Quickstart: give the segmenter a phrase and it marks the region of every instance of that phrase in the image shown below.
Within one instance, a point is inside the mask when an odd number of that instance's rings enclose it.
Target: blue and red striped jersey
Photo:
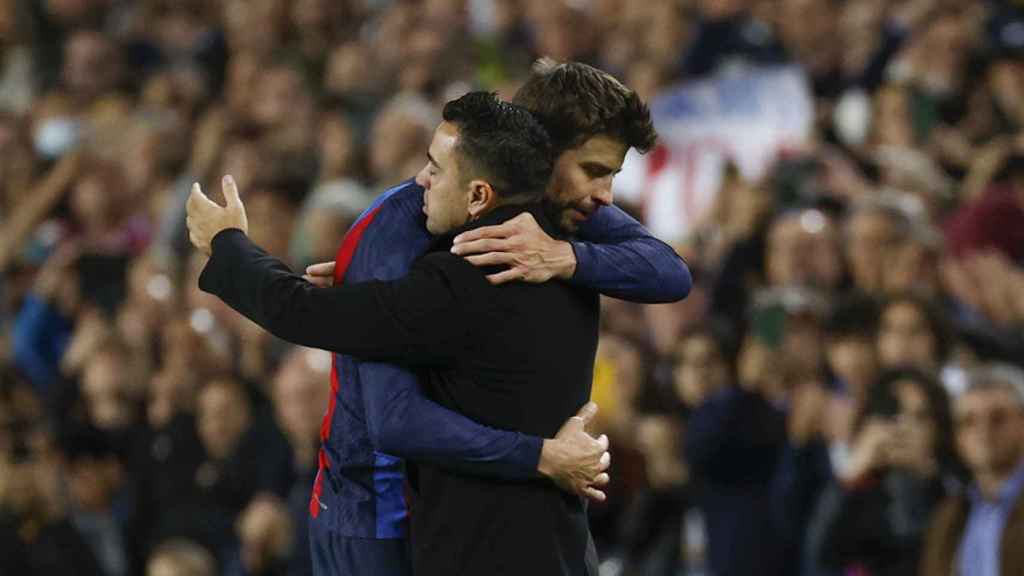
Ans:
[[[405,538],[407,509],[403,494],[403,467],[400,459],[375,451],[368,428],[363,385],[373,382],[377,376],[374,372],[387,370],[387,365],[362,362],[350,356],[334,354],[331,375],[331,394],[327,411],[322,424],[319,469],[310,504],[310,512],[314,517],[325,514],[332,529],[341,535],[365,538]],[[416,259],[426,251],[431,239],[425,227],[425,218],[422,212],[424,190],[410,179],[383,193],[357,220],[344,239],[336,257],[335,283],[353,283],[374,280],[393,280],[405,276]],[[345,330],[344,319],[338,318],[338,330]]]

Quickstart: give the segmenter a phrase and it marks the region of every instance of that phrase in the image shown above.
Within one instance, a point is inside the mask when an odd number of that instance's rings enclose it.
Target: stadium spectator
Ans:
[[[967,574],[1012,574],[1024,566],[1019,539],[1024,532],[1019,526],[1020,492],[1024,484],[1024,457],[1021,450],[1024,444],[1024,375],[1019,368],[997,365],[979,369],[971,374],[968,387],[954,402],[957,449],[971,475],[971,483],[966,492],[948,498],[936,512],[929,528],[921,561],[921,575],[958,571]]]
[[[152,554],[147,565],[146,576],[214,576],[218,573],[214,559],[206,550],[194,543],[186,540],[169,540],[163,544]]]
[[[814,520],[807,552],[821,566],[837,573],[857,569],[873,575],[916,573],[924,534],[933,512],[945,494],[945,487],[957,470],[953,452],[952,420],[947,394],[937,381],[918,371],[895,371],[884,374],[872,390],[859,421],[848,461],[838,472],[838,478],[824,493]]]

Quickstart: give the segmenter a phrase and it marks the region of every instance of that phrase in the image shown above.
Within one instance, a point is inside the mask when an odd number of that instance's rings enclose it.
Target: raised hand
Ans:
[[[864,427],[853,441],[850,457],[843,469],[838,472],[838,476],[845,484],[854,485],[886,463],[888,448],[894,435],[892,422],[886,419],[874,418],[869,418]]]
[[[240,199],[236,183],[231,176],[227,175],[222,180],[222,188],[226,206],[222,207],[209,199],[202,191],[198,183],[193,184],[192,190],[187,202],[187,216],[186,220],[190,240],[195,247],[207,255],[211,254],[211,242],[218,233],[226,229],[236,228],[248,233],[248,224],[245,209]]]

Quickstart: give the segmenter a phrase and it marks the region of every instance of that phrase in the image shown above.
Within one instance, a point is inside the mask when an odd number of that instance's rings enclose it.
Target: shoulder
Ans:
[[[362,281],[371,279],[386,280],[398,278],[407,273],[412,263],[429,245],[430,237],[426,230],[422,208],[423,189],[410,180],[388,190],[381,194],[357,220],[349,231],[345,241],[350,250],[351,264],[345,278],[350,281]]]
[[[967,516],[969,505],[966,499],[962,495],[954,494],[943,499],[937,506],[932,516],[930,531],[931,537],[943,539],[961,531]]]
[[[423,220],[422,208],[423,204],[423,189],[412,180],[407,180],[381,193],[359,217],[356,225],[363,222],[384,219],[414,221],[418,223]]]
[[[446,251],[437,250],[429,252],[418,259],[415,265],[415,269],[426,272],[436,273],[459,281],[478,282],[488,285],[483,272],[463,258]]]
[[[415,204],[422,206],[423,195],[424,191],[423,187],[417,184],[414,179],[408,179],[384,191],[374,203],[385,202]]]
[[[464,306],[469,307],[491,301],[497,296],[495,290],[501,288],[507,288],[508,285],[498,286],[491,285],[486,276],[486,270],[477,267],[467,261],[463,258],[446,251],[432,251],[417,260],[412,270],[421,277],[428,277],[444,289],[452,293]]]

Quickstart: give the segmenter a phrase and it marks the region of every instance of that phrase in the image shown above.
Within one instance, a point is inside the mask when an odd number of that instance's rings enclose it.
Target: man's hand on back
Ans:
[[[610,478],[607,473],[610,463],[609,442],[605,434],[595,439],[585,431],[585,427],[597,413],[598,408],[595,403],[590,402],[564,424],[553,439],[544,440],[538,471],[553,481],[563,490],[598,501],[604,501],[607,495],[598,488],[608,485]]]
[[[491,284],[500,284],[518,279],[533,283],[540,283],[555,278],[568,279],[573,276],[576,266],[576,256],[570,243],[551,238],[539,225],[531,214],[523,213],[499,225],[483,227],[468,231],[455,237],[452,253],[465,257],[471,263],[477,266],[507,266],[509,269],[487,276]]]
[[[314,285],[322,288],[334,286],[334,278],[335,262],[330,261],[315,264],[308,266],[305,271],[306,273],[303,278]]]
[[[236,183],[231,176],[223,176],[222,188],[226,206],[222,207],[211,200],[202,192],[198,183],[193,184],[192,190],[187,202],[187,216],[186,221],[190,240],[194,246],[208,256],[212,253],[211,242],[218,233],[226,229],[235,228],[247,233],[248,227],[245,209],[240,199]]]

